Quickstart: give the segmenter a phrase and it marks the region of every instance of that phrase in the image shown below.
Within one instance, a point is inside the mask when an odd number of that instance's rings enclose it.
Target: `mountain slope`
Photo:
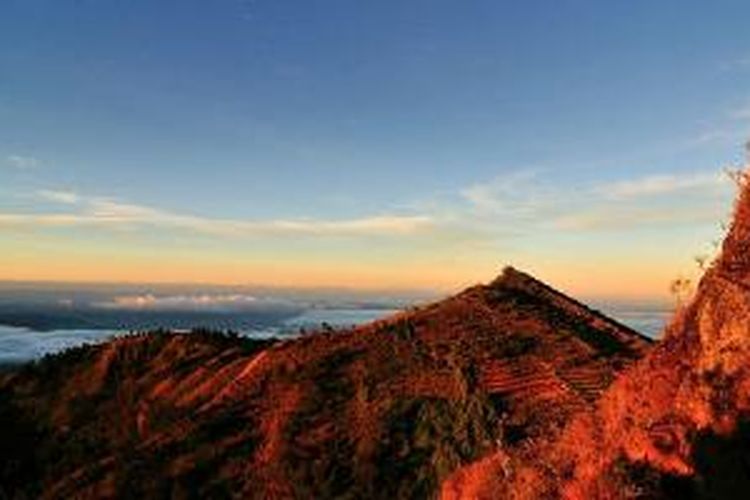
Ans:
[[[559,448],[563,453],[584,436],[590,444],[587,451],[575,455],[575,472],[571,481],[562,485],[562,492],[567,496],[598,494],[624,489],[656,496],[710,498],[733,498],[750,485],[750,338],[750,187],[745,176],[745,186],[737,203],[733,222],[718,258],[702,278],[692,303],[676,317],[666,332],[666,338],[650,355],[622,377],[601,400],[596,411],[574,423]]]
[[[692,303],[678,314],[666,331],[665,338],[642,359],[624,371],[595,404],[573,417],[556,440],[535,445],[526,455],[513,457],[509,463],[487,460],[484,467],[473,466],[471,480],[462,488],[447,482],[442,490],[444,498],[712,498],[744,498],[750,486],[750,186],[745,175],[743,189],[736,206],[734,219],[719,256],[701,280]]]
[[[552,440],[576,412],[589,407],[620,371],[649,351],[651,341],[510,267],[492,284],[474,287],[444,301],[345,332],[323,331],[291,341],[269,344],[205,333],[183,334],[160,333],[124,338],[104,345],[77,349],[6,376],[0,383],[0,448],[15,451],[0,458],[0,483],[6,496],[83,497],[122,495],[135,496],[290,498],[369,497],[425,498],[435,496],[446,479],[469,485],[456,476],[469,465],[493,459],[502,468],[510,457],[524,456],[536,443]]]

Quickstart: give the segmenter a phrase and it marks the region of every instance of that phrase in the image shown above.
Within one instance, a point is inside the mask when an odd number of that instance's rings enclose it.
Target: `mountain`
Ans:
[[[290,341],[262,342],[202,331],[185,334],[157,332],[126,337],[102,345],[77,348],[6,374],[0,381],[0,483],[3,496],[57,498],[116,496],[134,497],[365,498],[430,498],[457,485],[472,486],[471,477],[527,456],[537,443],[553,441],[573,416],[591,407],[619,373],[649,352],[652,341],[519,271],[509,268],[489,285],[476,286],[446,300],[347,331],[324,330]]]
[[[719,499],[746,498],[750,489],[750,185],[745,174],[733,221],[717,259],[705,273],[690,304],[677,314],[666,330],[664,339],[641,360],[631,365],[613,382],[596,403],[573,417],[556,439],[537,444],[523,456],[516,455],[501,465],[496,457],[488,457],[485,468],[470,467],[443,485],[444,498],[692,498]]]

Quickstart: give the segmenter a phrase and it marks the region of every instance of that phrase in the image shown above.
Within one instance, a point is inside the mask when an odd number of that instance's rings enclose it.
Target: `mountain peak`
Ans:
[[[528,273],[518,269],[510,265],[506,265],[501,272],[493,281],[489,283],[488,287],[513,288],[521,290],[536,291],[545,289],[554,290],[552,287]]]
[[[537,282],[538,280],[529,274],[525,272],[518,269],[511,265],[505,265],[500,275],[498,275],[492,283],[500,283],[504,281],[512,280],[527,281]]]
[[[70,497],[112,495],[111,485],[126,483],[145,498],[186,491],[201,496],[216,496],[217,490],[270,498],[328,498],[344,496],[367,498],[419,498],[435,495],[441,483],[462,484],[463,476],[448,475],[486,456],[523,454],[532,441],[551,439],[576,412],[591,405],[621,370],[641,357],[650,345],[644,338],[515,268],[507,268],[499,279],[442,301],[344,332],[325,331],[267,346],[240,338],[217,340],[207,335],[144,335],[140,342],[119,342],[82,349],[29,368],[0,384],[0,448],[12,450],[34,449],[33,453],[5,457],[14,461],[5,470],[0,459],[0,484],[29,496]],[[33,446],[18,446],[15,429],[23,427]],[[66,458],[39,464],[38,456]],[[23,475],[18,470],[26,471],[35,481],[22,481]],[[80,394],[96,404],[80,405]],[[47,381],[61,380],[59,388]]]
[[[615,338],[628,348],[642,354],[653,341],[648,337],[590,307],[529,274],[511,266],[506,266],[500,275],[488,285],[488,289],[499,291],[508,291],[547,302],[564,312],[596,326],[597,329]]]

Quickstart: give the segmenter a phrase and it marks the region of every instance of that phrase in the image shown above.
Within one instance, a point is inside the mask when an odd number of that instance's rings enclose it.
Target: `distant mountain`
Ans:
[[[115,496],[139,497],[360,498],[428,498],[460,487],[465,494],[476,485],[469,479],[485,471],[501,471],[515,460],[522,460],[542,442],[553,442],[573,416],[591,406],[621,371],[650,351],[651,340],[510,267],[490,285],[475,286],[454,297],[345,332],[322,331],[289,341],[263,342],[203,332],[188,334],[156,333],[125,337],[103,345],[78,348],[43,360],[5,376],[0,383],[0,482],[2,496],[59,498]]]

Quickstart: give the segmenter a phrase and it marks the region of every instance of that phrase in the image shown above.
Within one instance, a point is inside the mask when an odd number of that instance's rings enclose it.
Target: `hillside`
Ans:
[[[553,441],[573,415],[591,406],[621,371],[650,350],[650,340],[510,267],[492,283],[468,289],[455,297],[346,332],[321,331],[292,341],[268,343],[202,332],[189,334],[153,333],[119,339],[103,345],[76,349],[42,361],[4,377],[0,383],[0,481],[3,496],[59,498],[114,496],[138,497],[363,498],[427,498],[437,496],[442,483],[471,486],[466,477],[522,459],[540,443]]]
[[[746,498],[750,487],[750,186],[745,175],[744,187],[736,207],[734,220],[717,259],[704,275],[690,304],[676,316],[666,332],[665,339],[642,359],[624,371],[595,404],[572,418],[557,440],[537,444],[527,453],[501,465],[489,458],[484,467],[469,466],[444,484],[445,498],[702,498],[711,499]]]

